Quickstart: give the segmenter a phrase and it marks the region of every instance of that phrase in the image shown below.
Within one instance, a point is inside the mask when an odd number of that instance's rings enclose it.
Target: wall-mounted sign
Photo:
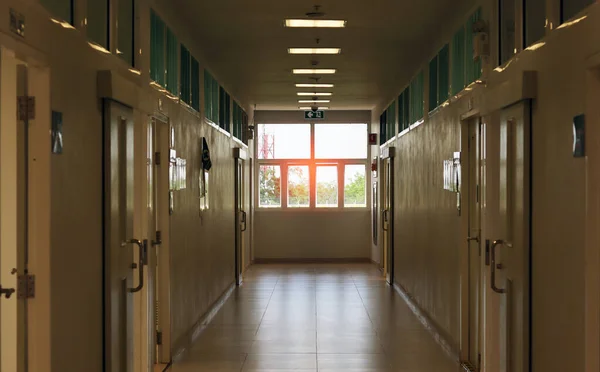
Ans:
[[[461,176],[460,161],[460,152],[455,152],[453,158],[445,160],[443,161],[443,168],[444,190],[455,192],[460,192],[460,180]]]
[[[585,157],[585,115],[579,115],[573,118],[573,157]]]
[[[309,111],[305,111],[304,114],[304,118],[308,120],[313,119],[324,119],[325,115],[323,110],[311,111],[313,110]]]
[[[377,145],[377,134],[375,133],[370,133],[369,136],[369,145]]]

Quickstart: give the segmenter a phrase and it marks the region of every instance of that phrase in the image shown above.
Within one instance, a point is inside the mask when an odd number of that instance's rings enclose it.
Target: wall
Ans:
[[[588,9],[588,17],[567,27],[550,31],[542,43],[517,55],[507,67],[493,71],[487,69],[484,78],[486,84],[455,98],[432,115],[426,115],[424,123],[393,142],[398,152],[396,194],[396,279],[440,327],[453,344],[460,344],[460,250],[464,248],[464,238],[455,206],[456,199],[442,190],[441,180],[442,159],[461,149],[460,115],[472,109],[483,109],[485,100],[492,98],[491,92],[505,82],[515,82],[524,71],[537,71],[537,95],[532,108],[532,357],[533,371],[583,370],[585,319],[584,245],[586,200],[585,195],[585,158],[573,158],[572,118],[585,111],[586,58],[598,52],[600,8],[596,3]],[[482,118],[488,127],[487,182],[498,182],[498,152],[499,116],[496,112]],[[498,210],[493,197],[485,200],[483,239],[498,239],[495,226]],[[498,18],[492,2],[484,1],[484,18],[494,20]],[[491,360],[499,352],[489,349],[484,356]],[[487,365],[487,371],[497,371],[497,363]],[[389,102],[382,102],[377,112],[381,112]],[[489,40],[498,39],[493,30]],[[491,330],[494,318],[487,318]],[[484,281],[490,280],[487,267]],[[493,297],[487,305],[494,304]],[[491,29],[496,30],[492,20]],[[492,42],[492,52],[496,43]]]
[[[334,259],[355,258],[370,259],[371,236],[370,223],[371,215],[369,209],[353,210],[338,210],[334,211],[316,210],[291,211],[287,210],[263,210],[256,208],[255,213],[255,259]],[[291,124],[305,122],[302,111],[255,111],[255,124]],[[325,119],[322,123],[370,123],[371,115],[369,111],[335,111],[325,111]],[[370,200],[370,187],[367,187],[367,200]],[[370,185],[370,171],[367,175],[367,185]],[[258,192],[255,190],[255,201]]]
[[[115,56],[90,48],[84,35],[77,30],[50,21],[50,14],[35,0],[7,0],[0,5],[0,15],[8,21],[9,7],[25,15],[27,24],[25,39],[15,39],[15,46],[27,44],[51,69],[51,109],[63,113],[64,152],[60,155],[51,155],[51,255],[51,330],[52,360],[46,371],[102,371],[103,304],[102,283],[102,106],[97,93],[97,71],[110,70],[128,85],[135,87],[136,96],[126,97],[134,109],[137,127],[143,125],[158,108],[158,97],[162,98],[163,108],[175,129],[177,154],[187,160],[188,189],[176,192],[175,200],[176,210],[171,219],[171,244],[173,272],[172,285],[173,338],[176,345],[185,345],[188,332],[207,309],[233,282],[233,168],[232,147],[237,146],[229,136],[205,123],[202,117],[166,97],[148,85],[149,1],[138,0],[139,29],[137,43],[143,53],[137,59],[141,74],[128,71],[128,66]],[[200,136],[207,137],[211,151],[213,166],[210,179],[211,210],[205,212],[201,222],[198,210],[198,180],[200,169]],[[163,17],[182,42],[202,61],[199,46],[189,42],[190,38],[172,13]],[[155,8],[169,8],[169,1],[154,1]],[[7,22],[0,25],[0,31],[11,35]],[[79,7],[76,13],[76,25],[83,19]],[[76,0],[76,6],[84,5],[86,1]]]

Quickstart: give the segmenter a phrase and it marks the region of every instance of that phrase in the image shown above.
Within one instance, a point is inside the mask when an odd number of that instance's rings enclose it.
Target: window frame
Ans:
[[[368,141],[369,124],[356,122],[344,123],[310,122],[312,123],[281,123],[280,125],[310,124],[311,132],[310,142],[311,150],[311,156],[307,159],[256,159],[255,164],[255,187],[254,198],[257,209],[262,212],[277,211],[289,211],[292,213],[296,213],[321,211],[325,212],[338,211],[364,211],[370,209],[369,204],[370,189],[368,186],[370,182],[370,173],[368,168],[369,164],[370,148]],[[367,157],[363,159],[315,159],[315,126],[320,124],[345,124],[366,125],[365,145],[367,148]],[[337,166],[337,182],[338,186],[337,207],[316,207],[316,170],[318,166],[329,166]],[[260,204],[260,167],[266,165],[276,165],[280,167],[281,183],[281,207],[262,207]],[[365,189],[366,207],[344,207],[345,179],[345,169],[347,165],[363,165],[365,168]],[[288,174],[290,166],[308,166],[309,172],[309,207],[288,207]],[[258,140],[254,140],[255,153],[258,153]],[[256,126],[263,124],[274,124],[272,123],[261,123]]]

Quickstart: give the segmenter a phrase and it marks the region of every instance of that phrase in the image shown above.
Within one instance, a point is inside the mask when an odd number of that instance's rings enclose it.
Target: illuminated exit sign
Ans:
[[[304,118],[307,119],[324,119],[324,112],[323,110],[320,110],[316,111],[305,111],[304,114]]]

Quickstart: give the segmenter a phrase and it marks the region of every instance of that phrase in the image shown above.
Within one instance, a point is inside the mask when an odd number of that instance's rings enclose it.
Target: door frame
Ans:
[[[395,192],[395,180],[394,176],[395,170],[395,162],[396,150],[394,146],[389,146],[381,149],[380,155],[381,163],[381,180],[380,184],[381,190],[381,202],[380,206],[382,219],[381,224],[382,259],[383,273],[386,280],[390,286],[394,286],[394,250],[395,246],[394,241],[394,219],[395,211],[394,206],[395,200],[394,196]],[[387,230],[383,229],[385,224],[383,218],[384,213],[388,215]],[[384,192],[388,189],[388,193]],[[387,238],[383,236],[387,234]]]
[[[248,212],[239,207],[241,201],[239,200],[240,194],[237,190],[243,186],[245,180],[242,173],[242,180],[238,175],[238,171],[241,165],[242,172],[246,172],[245,166],[246,167],[248,159],[248,151],[237,147],[233,149],[234,167],[234,224],[235,238],[234,242],[235,272],[235,281],[238,286],[242,283],[243,279],[244,265],[244,258],[245,254],[244,247],[244,237],[245,235],[241,229],[241,213],[246,213],[246,228],[247,230],[248,218]],[[242,190],[242,194],[245,194],[247,190]]]
[[[159,244],[155,236],[152,240],[151,249],[158,249],[155,289],[158,294],[155,299],[159,318],[154,318],[157,333],[155,336],[156,350],[154,363],[164,365],[171,363],[172,358],[171,349],[171,326],[172,322],[170,298],[171,288],[170,223],[171,195],[169,174],[171,146],[174,142],[172,131],[169,118],[161,114],[154,114],[153,118],[155,133],[155,157],[158,152],[158,161],[154,158],[155,184],[155,195],[156,231],[161,231]],[[159,331],[161,340],[157,340]],[[153,316],[156,317],[156,311]]]
[[[460,255],[460,288],[460,360],[464,367],[479,370],[482,364],[483,347],[484,341],[482,323],[484,307],[484,281],[485,259],[483,232],[483,197],[482,193],[483,183],[482,165],[483,161],[483,146],[485,139],[483,118],[479,116],[479,111],[473,111],[466,115],[461,116],[461,162],[463,162],[460,182],[461,186],[460,197],[461,210],[466,212],[461,214]],[[478,356],[477,365],[473,365],[472,359],[470,355],[471,348],[470,331],[470,286],[471,282],[470,263],[470,255],[474,249],[472,241],[479,242],[479,270],[478,332]],[[473,150],[470,145],[470,135],[474,125],[478,140],[479,148],[475,150],[477,158],[478,178],[476,194],[479,201],[479,230],[475,236],[470,228],[471,198],[470,179],[472,152]]]
[[[3,85],[6,76],[16,76],[16,66],[20,64],[27,66],[27,95],[35,97],[35,118],[28,121],[27,172],[26,210],[27,262],[28,273],[34,275],[36,280],[36,292],[33,300],[23,300],[23,306],[28,315],[27,326],[23,331],[26,362],[30,371],[47,370],[51,364],[50,295],[50,291],[51,233],[51,142],[50,69],[45,56],[24,43],[19,42],[5,34],[0,34],[0,96],[4,105],[11,101],[13,88]],[[17,159],[13,154],[15,141],[14,137],[19,124],[16,119],[16,110],[2,110],[2,116],[0,120],[0,161],[2,174],[8,171],[15,172],[15,168],[6,167],[4,162]],[[13,282],[9,283],[4,273],[0,273],[1,284],[8,288],[17,285],[13,275],[8,271],[8,276]],[[1,187],[0,192],[1,201],[6,201],[9,195],[3,193],[12,190]],[[18,301],[15,293],[8,301]],[[16,89],[13,103],[16,109]],[[2,215],[7,211],[3,206]],[[5,224],[1,222],[4,232]],[[8,92],[8,98],[4,95]]]

